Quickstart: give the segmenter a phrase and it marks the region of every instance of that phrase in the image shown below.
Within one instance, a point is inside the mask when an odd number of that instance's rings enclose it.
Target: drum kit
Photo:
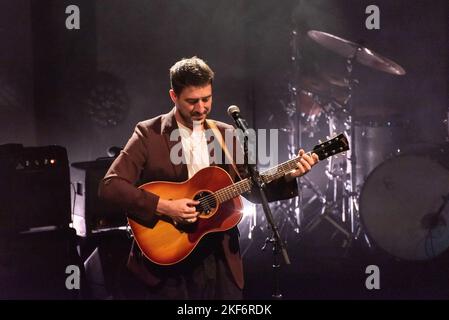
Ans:
[[[409,260],[424,260],[433,258],[449,248],[449,173],[446,149],[439,146],[419,153],[417,148],[411,153],[404,152],[398,137],[405,134],[408,122],[400,117],[380,115],[365,117],[356,117],[352,95],[361,85],[353,75],[354,68],[359,64],[398,77],[407,72],[398,64],[359,44],[322,31],[310,30],[306,35],[322,50],[327,50],[344,59],[343,75],[320,69],[312,75],[304,74],[301,69],[302,60],[295,30],[292,34],[292,59],[294,77],[289,85],[290,102],[283,106],[289,120],[285,130],[289,136],[289,157],[297,155],[297,146],[302,146],[304,140],[318,134],[318,121],[326,121],[326,136],[331,137],[343,131],[350,141],[350,149],[342,159],[328,158],[326,165],[326,187],[320,187],[306,176],[300,178],[300,198],[276,204],[274,212],[279,216],[280,230],[285,230],[289,224],[297,235],[309,233],[320,223],[326,221],[346,238],[345,246],[358,243],[370,248],[377,248],[397,258]],[[307,199],[302,196],[306,190],[313,195]],[[315,205],[314,214],[304,214]]]

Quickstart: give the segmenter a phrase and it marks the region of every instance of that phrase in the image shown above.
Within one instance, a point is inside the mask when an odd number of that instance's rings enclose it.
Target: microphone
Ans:
[[[118,157],[118,156],[123,148],[121,147],[115,146],[110,147],[107,151],[108,155],[108,156],[114,158]]]
[[[236,124],[237,128],[241,129],[244,132],[242,133],[247,133],[248,127],[246,120],[241,117],[239,107],[235,106],[236,105],[231,105],[228,109],[227,111],[230,117],[231,116],[233,118]]]

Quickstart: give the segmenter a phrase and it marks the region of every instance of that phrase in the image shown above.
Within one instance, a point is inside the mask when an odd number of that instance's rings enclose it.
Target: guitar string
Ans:
[[[198,199],[202,204],[209,204],[207,205],[213,204],[218,197],[219,202],[222,202],[223,196],[228,199],[224,201],[231,199],[242,192],[245,192],[246,184],[251,183],[246,179],[224,188],[218,191],[210,194],[202,198]],[[282,164],[277,168],[281,168],[280,172],[284,171],[284,167],[288,168],[291,163],[286,163]],[[265,179],[270,176],[275,176],[279,174],[279,172],[274,174],[264,174]],[[273,171],[272,169],[267,171]],[[291,161],[296,160],[292,159]],[[237,189],[237,194],[236,192]]]
[[[232,191],[235,193],[235,189],[239,189],[238,192],[242,191],[239,188],[242,182],[247,183],[247,178],[223,189],[217,191],[197,200],[203,205],[211,205],[215,204],[218,199],[218,202],[223,202],[229,200],[240,194],[238,193],[234,195]],[[272,176],[273,178],[270,180],[274,180],[285,174],[285,169],[294,169],[295,166],[290,166],[300,157],[295,157],[297,158],[291,159],[275,168],[267,170],[267,172],[278,171],[275,173],[265,173],[263,177],[268,177]],[[314,150],[316,153],[319,149]],[[224,196],[224,201],[222,196]]]
[[[242,188],[239,187],[248,183],[250,183],[247,178],[243,180],[238,182],[230,186],[224,188],[208,195],[202,198],[197,199],[202,205],[206,204],[207,205],[213,205],[216,201],[218,197],[219,202],[223,202],[231,199],[240,194],[244,192],[245,186]],[[267,170],[267,172],[275,171],[273,170],[277,168],[276,173],[268,174],[264,172],[264,178],[268,178],[270,180],[274,180],[278,177],[282,176],[286,170],[289,170],[295,167],[291,165],[296,161],[297,158],[288,161],[275,168]],[[224,201],[222,195],[226,198]],[[275,177],[270,179],[270,175],[271,176]],[[237,188],[238,193],[235,194]]]
[[[244,183],[249,182],[247,178],[223,189],[219,190],[204,197],[197,200],[202,204],[210,205],[215,203],[218,197],[219,202],[225,202],[219,197],[222,195],[228,198],[224,201],[231,199],[241,193],[238,193],[234,195],[231,190],[225,190],[232,188],[235,193],[235,189],[240,187]],[[262,177],[270,180],[274,180],[284,175],[287,170],[291,170],[295,168],[298,157],[289,160],[274,168],[269,169],[265,172],[264,172]],[[319,151],[319,147],[318,149],[313,151]],[[244,190],[238,190],[243,191]]]
[[[241,187],[239,186],[244,184],[250,183],[247,178],[232,185],[233,190],[228,190],[231,186],[229,186],[198,199],[201,205],[206,205],[210,206],[216,203],[218,199],[219,203],[229,200],[242,193],[234,195],[232,191],[235,193],[235,189]],[[272,176],[272,180],[279,178],[285,174],[284,170],[291,170],[297,167],[295,163],[299,156],[285,162],[277,167],[269,169],[264,173],[263,172],[263,177],[266,178]],[[324,145],[311,151],[311,153],[314,152],[314,153],[322,151],[321,150],[329,147]],[[343,147],[340,147],[340,152],[345,151]],[[268,173],[273,171],[277,171],[274,173]],[[336,154],[334,149],[333,155]],[[295,164],[295,167],[290,165]],[[228,199],[222,200],[227,197]]]
[[[240,191],[244,191],[245,189],[241,190],[239,186],[250,181],[247,180],[249,179],[245,179],[225,188],[199,199],[201,205],[207,205],[211,206],[217,203],[217,199],[219,203],[229,200],[242,193]],[[275,168],[270,169],[262,175],[266,178],[272,176],[271,180],[275,180],[285,174],[284,172],[285,170],[294,169],[297,165],[291,166],[300,157],[296,157],[296,158],[289,160]],[[313,152],[318,152],[322,149],[326,148],[326,146],[322,146],[312,151]],[[236,189],[239,189],[237,194],[235,194]],[[269,174],[273,171],[277,171],[277,172]],[[339,148],[343,151],[342,147]]]

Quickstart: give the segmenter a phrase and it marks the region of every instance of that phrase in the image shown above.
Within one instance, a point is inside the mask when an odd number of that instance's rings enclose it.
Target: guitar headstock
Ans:
[[[312,152],[317,154],[320,160],[323,160],[329,157],[345,151],[349,150],[349,143],[347,138],[344,133],[340,133],[340,134],[333,138],[317,145],[313,148]]]

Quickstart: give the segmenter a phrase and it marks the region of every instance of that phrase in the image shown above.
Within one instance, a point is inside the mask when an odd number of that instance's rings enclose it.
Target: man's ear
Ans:
[[[175,103],[176,105],[178,98],[176,94],[173,89],[170,89],[169,92],[170,97],[174,104]]]

